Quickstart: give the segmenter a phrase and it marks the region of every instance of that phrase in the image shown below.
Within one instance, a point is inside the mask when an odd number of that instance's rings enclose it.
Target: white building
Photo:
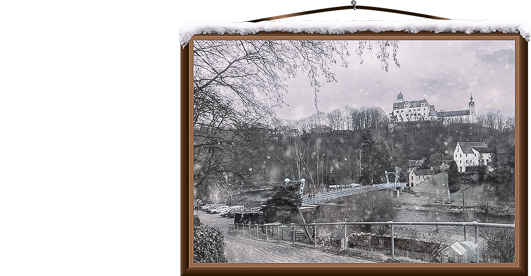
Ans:
[[[465,172],[467,167],[483,165],[487,165],[488,162],[492,161],[494,151],[488,148],[485,142],[458,142],[454,151],[454,160],[458,167],[459,172]]]
[[[409,172],[409,187],[414,187],[418,185],[420,183],[432,177],[435,172],[433,169],[414,169]]]
[[[458,122],[465,123],[475,122],[476,113],[472,95],[471,94],[468,110],[436,111],[435,105],[431,105],[426,99],[413,101],[405,101],[400,90],[397,96],[397,100],[393,105],[393,111],[389,114],[391,123],[419,121],[442,121],[446,123],[453,122]]]

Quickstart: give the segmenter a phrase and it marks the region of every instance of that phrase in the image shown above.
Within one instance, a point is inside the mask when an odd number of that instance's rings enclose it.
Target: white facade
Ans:
[[[454,160],[458,167],[459,172],[465,172],[467,167],[483,165],[487,165],[492,160],[493,156],[493,152],[488,149],[487,145],[483,142],[458,142],[454,151]]]
[[[430,105],[426,99],[415,101],[405,101],[401,91],[397,96],[397,101],[393,105],[393,111],[389,114],[391,123],[422,121],[442,121],[447,123],[454,122],[460,122],[465,123],[475,122],[476,113],[475,112],[475,106],[472,95],[470,99],[468,110],[436,111],[435,105]]]
[[[409,173],[409,187],[414,187],[418,185],[420,183],[430,178],[433,174],[433,170],[427,169],[421,170],[415,169],[417,170],[411,170]]]

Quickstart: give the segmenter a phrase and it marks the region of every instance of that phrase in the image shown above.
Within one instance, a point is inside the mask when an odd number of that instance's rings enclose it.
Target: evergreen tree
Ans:
[[[278,221],[283,223],[287,223],[294,222],[294,218],[298,215],[298,209],[302,204],[302,200],[298,192],[299,190],[299,185],[291,185],[287,186],[279,186],[268,201],[267,200],[266,206],[263,210],[267,222],[274,222]]]
[[[361,162],[361,171],[360,175],[359,182],[364,185],[372,185],[374,182],[374,178],[375,163],[376,157],[375,153],[377,150],[376,143],[371,133],[368,131],[362,135],[362,139],[360,145],[362,151]]]
[[[387,147],[384,143],[380,143],[377,154],[377,165],[376,163],[377,170],[375,170],[375,172],[374,179],[379,183],[383,183],[386,181],[385,172],[386,171],[388,172],[395,171],[394,168],[392,160],[394,160],[393,159],[387,148]]]
[[[456,162],[452,161],[449,168],[448,173],[448,183],[450,192],[453,193],[457,192],[460,188],[460,180],[459,173]]]
[[[394,171],[394,168],[392,164],[392,157],[384,143],[377,144],[370,132],[365,132],[362,136],[360,146],[362,151],[361,162],[362,162],[361,167],[362,170],[360,175],[359,182],[364,185],[380,184],[385,182],[385,171]]]

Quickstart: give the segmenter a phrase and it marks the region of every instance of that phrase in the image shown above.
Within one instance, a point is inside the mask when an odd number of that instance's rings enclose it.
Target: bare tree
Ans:
[[[308,118],[304,118],[297,121],[295,123],[296,128],[298,129],[301,134],[308,133],[309,133],[312,128],[314,127],[314,123]]]
[[[392,52],[393,60],[396,66],[400,67],[397,57],[397,53],[399,46],[398,41],[393,41],[388,40],[384,41],[376,41],[376,46],[378,49],[377,57],[381,62],[381,68],[387,72],[389,67],[389,61],[390,56],[388,48],[392,46]],[[359,57],[359,60],[361,64],[364,62],[363,55],[364,51],[367,50],[371,53],[373,48],[371,41],[360,41],[358,49],[357,48],[356,53]]]
[[[514,131],[515,127],[515,118],[514,116],[510,116],[506,119],[504,127],[504,131]]]
[[[515,229],[497,229],[487,228],[485,229],[481,229],[480,236],[485,243],[487,247],[482,250],[482,258],[484,262],[493,263],[515,263]]]
[[[337,109],[332,111],[327,114],[328,122],[330,127],[335,130],[343,130],[344,128],[344,119],[343,114],[340,109]]]
[[[350,115],[353,110],[353,108],[349,106],[345,106],[342,112],[342,116],[344,117],[344,120],[346,127],[347,130],[352,130],[352,125],[353,123],[352,118]]]

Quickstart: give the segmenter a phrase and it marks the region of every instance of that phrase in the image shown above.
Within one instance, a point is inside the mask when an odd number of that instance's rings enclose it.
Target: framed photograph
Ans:
[[[418,275],[452,273],[491,275],[523,275],[527,273],[527,101],[528,33],[516,23],[461,22],[437,23],[404,23],[397,27],[374,23],[347,25],[317,22],[313,25],[291,26],[287,23],[246,23],[192,28],[182,36],[181,62],[182,132],[181,159],[181,255],[182,273],[254,274],[297,273],[310,275],[370,273]]]

